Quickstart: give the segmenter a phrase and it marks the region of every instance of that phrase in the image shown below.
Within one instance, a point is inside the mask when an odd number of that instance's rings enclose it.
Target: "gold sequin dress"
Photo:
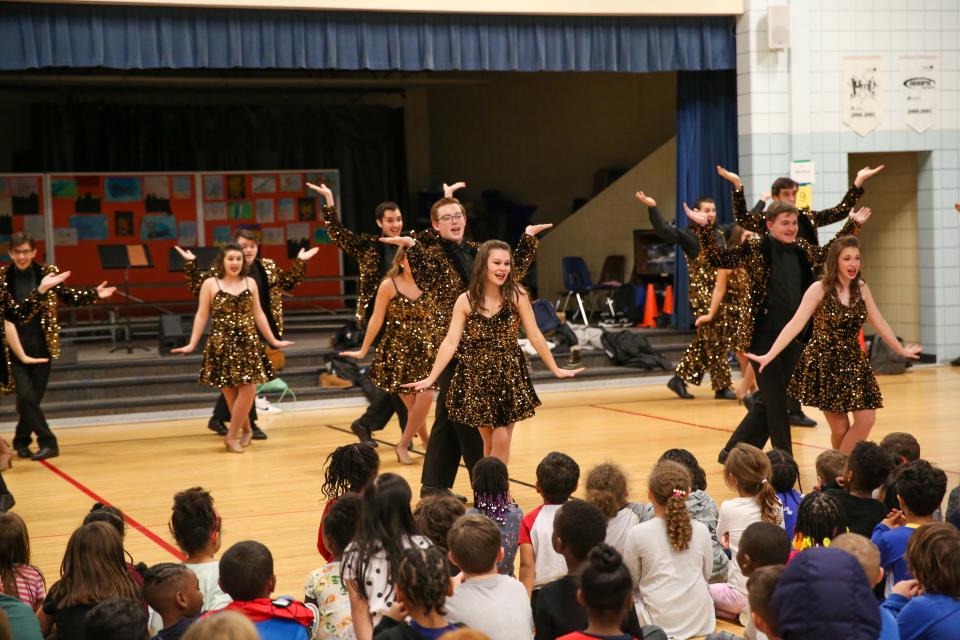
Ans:
[[[868,356],[861,348],[858,341],[859,332],[867,317],[865,302],[860,298],[849,307],[841,303],[834,291],[827,295],[815,312],[813,320],[813,333],[796,366],[788,389],[789,393],[805,405],[814,406],[826,411],[841,413],[866,409],[877,409],[882,407],[882,395],[871,369]]]
[[[394,282],[396,296],[388,303],[383,332],[367,377],[377,386],[392,394],[414,393],[410,389],[401,385],[425,379],[431,371],[436,354],[435,307],[425,292],[415,299],[409,298],[401,293]]]
[[[266,382],[273,377],[273,372],[255,325],[253,310],[254,299],[249,288],[237,295],[231,294],[219,288],[217,281],[218,291],[211,304],[212,325],[204,350],[203,364],[199,378],[200,383],[222,388],[230,388],[248,384],[258,384]]]
[[[705,373],[710,371],[711,387],[716,391],[730,388],[732,384],[731,372],[727,359],[727,347],[719,323],[715,321],[699,327],[694,338],[684,353],[676,368],[675,374],[690,384],[700,385]],[[687,257],[689,280],[689,299],[695,318],[705,314],[709,311],[710,303],[716,280],[716,269],[709,264],[705,253],[702,249],[695,258]]]
[[[478,312],[471,313],[467,320],[457,353],[457,362],[446,398],[446,404],[450,420],[475,427],[501,427],[534,416],[536,406],[541,404],[530,379],[524,356],[517,342],[520,323],[519,314],[512,304],[504,303],[499,311],[490,318]]]
[[[750,305],[750,280],[748,274],[742,269],[731,270],[728,277],[726,293],[722,301],[714,322],[717,323],[726,350],[732,350],[740,352],[748,351],[752,339],[753,321]]]

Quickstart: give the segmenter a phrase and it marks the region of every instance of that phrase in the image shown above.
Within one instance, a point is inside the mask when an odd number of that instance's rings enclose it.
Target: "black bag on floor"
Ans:
[[[617,365],[632,367],[648,370],[670,370],[674,367],[671,362],[656,352],[644,336],[634,331],[623,330],[618,332],[604,331],[601,339],[606,353]]]
[[[896,375],[905,373],[906,369],[909,365],[909,361],[892,350],[881,337],[877,335],[872,338],[869,351],[870,364],[872,369],[875,374],[888,375]],[[897,340],[902,343],[901,339],[897,336]]]
[[[362,344],[364,336],[364,330],[360,329],[354,320],[350,320],[334,332],[331,340],[332,348],[336,351],[349,351],[358,349]]]
[[[643,301],[645,293],[643,288],[639,285],[627,283],[622,285],[615,290],[613,297],[613,303],[616,314],[622,314],[632,323],[642,322],[644,314]]]

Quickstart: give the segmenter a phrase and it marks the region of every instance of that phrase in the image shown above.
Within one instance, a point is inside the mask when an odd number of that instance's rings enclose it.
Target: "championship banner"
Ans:
[[[930,55],[904,55],[900,57],[900,77],[902,96],[904,103],[906,125],[918,133],[922,133],[936,124],[938,117],[940,58],[938,54]]]
[[[847,56],[841,60],[841,111],[843,124],[863,137],[878,127],[881,121],[882,107],[880,79],[881,56]]]

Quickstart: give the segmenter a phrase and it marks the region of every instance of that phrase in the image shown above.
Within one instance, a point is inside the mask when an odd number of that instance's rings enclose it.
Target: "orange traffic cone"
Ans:
[[[646,295],[644,317],[643,321],[639,326],[643,327],[654,328],[656,327],[656,317],[659,315],[657,305],[655,289],[653,284],[648,284]]]
[[[665,290],[664,297],[663,307],[661,311],[665,315],[672,315],[674,312],[674,301],[673,294],[672,285],[667,285]]]
[[[867,351],[866,346],[864,333],[862,328],[861,328],[859,333],[858,340],[860,346],[863,351],[865,352]]]

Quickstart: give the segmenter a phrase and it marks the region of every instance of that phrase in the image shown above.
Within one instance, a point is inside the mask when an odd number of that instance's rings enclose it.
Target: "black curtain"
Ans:
[[[32,149],[14,157],[14,172],[206,171],[242,171],[329,168],[340,169],[342,220],[351,229],[375,232],[374,211],[379,201],[394,200],[404,207],[407,191],[402,110],[382,106],[225,104],[219,105],[113,104],[65,101],[31,105]],[[348,269],[356,266],[347,260]]]

